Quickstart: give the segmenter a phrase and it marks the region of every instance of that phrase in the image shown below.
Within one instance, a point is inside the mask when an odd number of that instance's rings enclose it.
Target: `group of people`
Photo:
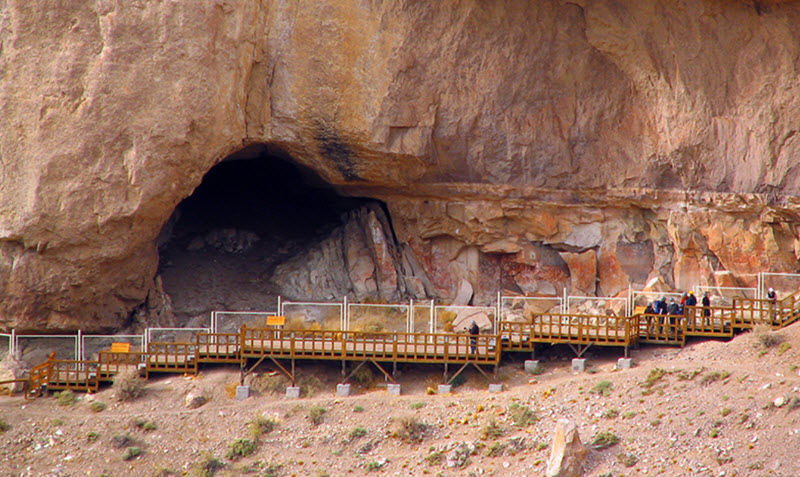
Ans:
[[[656,300],[648,304],[644,314],[673,315],[684,315],[688,307],[692,307],[697,306],[698,301],[693,291],[689,291],[684,293],[679,303],[674,298],[670,298],[669,305],[666,300],[666,297],[662,296],[660,300]],[[703,308],[703,316],[710,316],[710,299],[707,292],[704,292],[701,303]]]

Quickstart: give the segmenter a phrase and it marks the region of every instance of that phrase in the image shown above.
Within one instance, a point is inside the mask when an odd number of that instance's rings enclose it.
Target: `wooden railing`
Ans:
[[[197,371],[197,366],[196,343],[169,342],[149,342],[146,361],[146,377],[152,372],[176,372],[191,373],[195,374]]]
[[[26,397],[40,396],[43,390],[43,386],[47,386],[52,375],[55,358],[55,352],[53,352],[44,363],[34,366],[30,371],[26,393]]]
[[[681,316],[677,315],[655,314],[645,314],[644,313],[635,316],[639,341],[644,343],[685,344],[686,338],[686,320]]]
[[[242,358],[269,356],[276,358],[306,358],[348,360],[368,359],[430,363],[455,363],[474,362],[480,364],[495,364],[499,362],[501,351],[496,335],[443,334],[392,332],[349,332],[318,330],[289,330],[241,327]]]
[[[57,359],[52,362],[53,365],[48,382],[49,389],[67,389],[91,392],[97,391],[99,385],[97,369],[99,363],[97,361],[77,360],[61,360]]]
[[[198,333],[196,339],[196,344],[197,358],[199,362],[208,363],[237,363],[241,361],[240,350],[241,333]]]
[[[115,375],[119,373],[122,369],[129,367],[136,367],[138,370],[140,366],[144,366],[146,361],[147,353],[143,352],[119,352],[105,350],[98,352],[98,378],[103,381],[112,380]]]
[[[684,310],[683,318],[685,322],[684,332],[689,336],[722,337],[732,337],[734,330],[733,322],[735,322],[736,310],[731,307],[715,307],[687,306]]]
[[[636,320],[628,317],[597,315],[571,314],[545,314],[535,315],[529,322],[516,322],[500,321],[500,335],[504,345],[515,350],[523,350],[532,349],[532,343],[542,343],[593,344],[611,346],[628,346],[636,341]]]

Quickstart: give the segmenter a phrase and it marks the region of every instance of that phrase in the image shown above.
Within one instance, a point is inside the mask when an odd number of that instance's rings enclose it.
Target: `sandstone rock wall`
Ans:
[[[213,165],[250,143],[276,145],[347,192],[364,191],[387,202],[401,242],[413,250],[439,293],[447,297],[464,277],[475,286],[475,300],[488,299],[481,277],[489,276],[524,293],[546,293],[565,285],[590,293],[614,294],[626,285],[657,277],[679,288],[726,272],[745,277],[762,269],[796,270],[800,100],[800,7],[796,2],[680,1],[467,1],[454,4],[334,0],[317,2],[234,0],[156,2],[97,0],[29,1],[8,0],[0,7],[0,327],[109,329],[126,320],[153,287],[157,261],[155,239],[179,201],[189,195]]]

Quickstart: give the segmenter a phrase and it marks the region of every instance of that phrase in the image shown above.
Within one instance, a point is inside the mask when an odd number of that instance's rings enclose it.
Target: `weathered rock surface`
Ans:
[[[582,475],[582,470],[589,450],[581,442],[577,427],[574,422],[564,419],[560,419],[557,423],[551,448],[551,453],[549,458],[545,475],[548,477],[577,477]]]
[[[798,75],[800,7],[796,2],[561,1],[429,3],[334,1],[84,2],[8,1],[0,7],[0,328],[37,329],[112,329],[130,317],[152,291],[158,262],[156,239],[178,203],[195,189],[211,166],[251,143],[277,147],[345,192],[385,200],[392,217],[401,257],[375,256],[373,271],[359,250],[328,250],[350,261],[351,288],[358,294],[394,297],[396,292],[453,298],[461,279],[474,285],[473,303],[488,303],[500,287],[525,294],[557,295],[564,286],[609,296],[658,276],[675,288],[718,281],[722,273],[740,286],[752,284],[758,270],[797,271],[798,233],[800,86]],[[397,266],[419,268],[404,283]],[[373,251],[391,246],[366,237]]]

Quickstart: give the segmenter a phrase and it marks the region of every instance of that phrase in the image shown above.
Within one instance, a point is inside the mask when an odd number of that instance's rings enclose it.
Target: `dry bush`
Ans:
[[[764,349],[769,349],[778,346],[785,341],[785,337],[781,334],[773,331],[768,325],[760,324],[754,327],[753,331],[757,344]]]
[[[138,369],[132,366],[123,368],[114,378],[112,386],[114,397],[119,401],[131,401],[136,399],[142,395],[146,385],[146,381],[140,377]]]
[[[423,422],[418,420],[412,416],[405,416],[393,422],[393,427],[392,436],[407,442],[410,443],[415,443],[420,442],[424,439],[429,427],[428,425]]]
[[[225,392],[228,397],[235,400],[237,387],[239,386],[239,382],[237,381],[232,381],[234,382],[227,383],[225,386]]]

